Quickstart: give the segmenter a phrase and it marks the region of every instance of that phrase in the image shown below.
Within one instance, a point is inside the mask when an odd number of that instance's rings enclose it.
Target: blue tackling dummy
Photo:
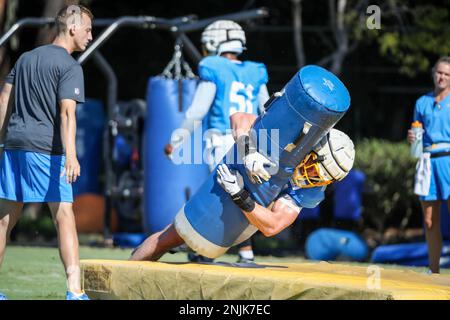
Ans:
[[[244,179],[245,187],[255,201],[266,207],[279,195],[289,182],[295,168],[315,146],[343,116],[350,106],[350,95],[343,83],[333,74],[318,66],[305,66],[292,78],[278,95],[274,95],[266,104],[264,113],[256,119],[252,131],[258,144],[258,151],[277,164],[277,172],[273,174],[269,180],[261,184],[252,184],[247,175],[244,165],[235,159],[238,152],[236,143],[223,160],[231,168],[238,170]],[[250,224],[240,209],[217,182],[217,175],[214,170],[197,192],[178,213],[174,222],[177,232],[190,247],[198,253],[210,258],[215,258],[223,254],[231,247],[247,239],[258,230]],[[295,201],[302,207],[313,208],[323,199],[323,187],[295,189]],[[270,150],[271,146],[277,149]]]

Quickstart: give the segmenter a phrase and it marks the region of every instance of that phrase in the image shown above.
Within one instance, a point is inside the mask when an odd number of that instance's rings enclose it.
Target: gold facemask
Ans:
[[[315,152],[309,153],[295,169],[292,178],[293,183],[297,186],[303,188],[307,188],[323,186],[327,185],[333,182],[333,180],[329,180],[324,177],[321,173],[320,165],[319,163],[321,160]]]

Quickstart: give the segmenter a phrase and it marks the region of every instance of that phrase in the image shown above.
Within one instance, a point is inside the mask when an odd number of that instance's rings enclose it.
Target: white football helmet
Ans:
[[[239,54],[242,53],[245,49],[246,40],[245,33],[240,25],[230,20],[218,20],[206,27],[201,36],[201,42],[208,54],[217,55],[226,52],[231,52]]]
[[[327,185],[335,181],[341,180],[346,176],[353,166],[355,155],[354,145],[351,139],[344,133],[336,129],[332,129],[314,148],[295,169],[292,179],[292,181],[296,186],[304,188],[322,186]]]

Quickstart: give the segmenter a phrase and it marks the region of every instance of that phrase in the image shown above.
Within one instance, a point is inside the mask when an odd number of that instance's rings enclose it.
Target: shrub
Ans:
[[[396,221],[400,222],[400,227],[405,227],[410,217],[415,213],[420,212],[420,206],[417,196],[413,193],[414,181],[415,167],[417,160],[410,157],[410,148],[408,142],[393,142],[377,139],[364,139],[355,145],[356,150],[355,167],[363,171],[366,175],[366,188],[363,205],[364,209],[363,214],[366,224],[370,223],[374,224],[378,231],[383,231],[387,225],[388,221]]]

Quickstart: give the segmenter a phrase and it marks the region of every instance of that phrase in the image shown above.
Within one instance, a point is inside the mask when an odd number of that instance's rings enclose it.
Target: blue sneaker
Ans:
[[[83,292],[84,293],[76,294],[72,292],[68,291],[67,290],[66,296],[66,300],[90,300],[88,296]]]
[[[4,294],[0,292],[0,300],[8,300],[5,294]]]

